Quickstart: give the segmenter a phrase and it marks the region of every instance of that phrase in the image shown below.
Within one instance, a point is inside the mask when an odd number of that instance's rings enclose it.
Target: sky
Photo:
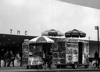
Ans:
[[[25,30],[27,30],[27,35],[37,36],[41,36],[41,33],[44,31],[51,29],[55,29],[60,31],[64,33],[68,31],[73,29],[77,29],[82,31],[86,33],[86,35],[85,39],[89,39],[90,36],[90,40],[97,40],[97,31],[95,30],[95,26],[100,26],[100,11],[99,9],[83,6],[72,4],[65,2],[64,2],[57,0],[0,0],[0,33],[5,33],[10,34],[10,29],[13,29],[12,34],[17,34],[17,30],[20,30],[20,34],[23,35],[24,35]]]

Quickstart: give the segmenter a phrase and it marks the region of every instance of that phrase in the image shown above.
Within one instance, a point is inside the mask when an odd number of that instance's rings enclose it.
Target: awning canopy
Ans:
[[[59,31],[54,29],[49,29],[51,30],[47,30],[43,32],[42,31],[42,36],[64,36],[64,34],[63,33]]]
[[[72,30],[71,30],[65,33],[65,37],[85,37],[86,35],[87,34],[79,30],[75,29],[74,29]]]
[[[30,40],[29,43],[54,43],[54,40],[51,39],[47,37],[43,36],[39,37],[37,37]]]

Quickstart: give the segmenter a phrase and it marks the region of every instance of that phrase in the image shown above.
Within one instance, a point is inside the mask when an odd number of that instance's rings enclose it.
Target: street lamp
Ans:
[[[97,43],[98,45],[97,44],[98,48],[98,69],[99,67],[99,26],[95,26],[95,30],[97,30]]]

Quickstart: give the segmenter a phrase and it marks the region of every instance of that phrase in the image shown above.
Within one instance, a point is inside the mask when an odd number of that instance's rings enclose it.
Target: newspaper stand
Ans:
[[[65,38],[63,39],[59,39],[54,43],[53,56],[53,61],[57,68],[66,68],[66,66],[72,66],[72,68],[76,68],[81,65],[81,66],[85,66],[83,67],[88,68],[89,64],[89,43],[87,41],[78,39],[69,39]]]
[[[22,65],[25,66],[28,64],[29,50],[28,52],[29,45],[28,41],[30,40],[27,39],[26,38],[22,44]]]

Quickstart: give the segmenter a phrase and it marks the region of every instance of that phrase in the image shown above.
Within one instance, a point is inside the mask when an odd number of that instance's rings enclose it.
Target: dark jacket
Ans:
[[[96,51],[94,55],[94,58],[98,58],[98,52]]]
[[[5,53],[3,57],[4,57],[4,60],[6,60],[10,57],[8,57],[8,53]]]

